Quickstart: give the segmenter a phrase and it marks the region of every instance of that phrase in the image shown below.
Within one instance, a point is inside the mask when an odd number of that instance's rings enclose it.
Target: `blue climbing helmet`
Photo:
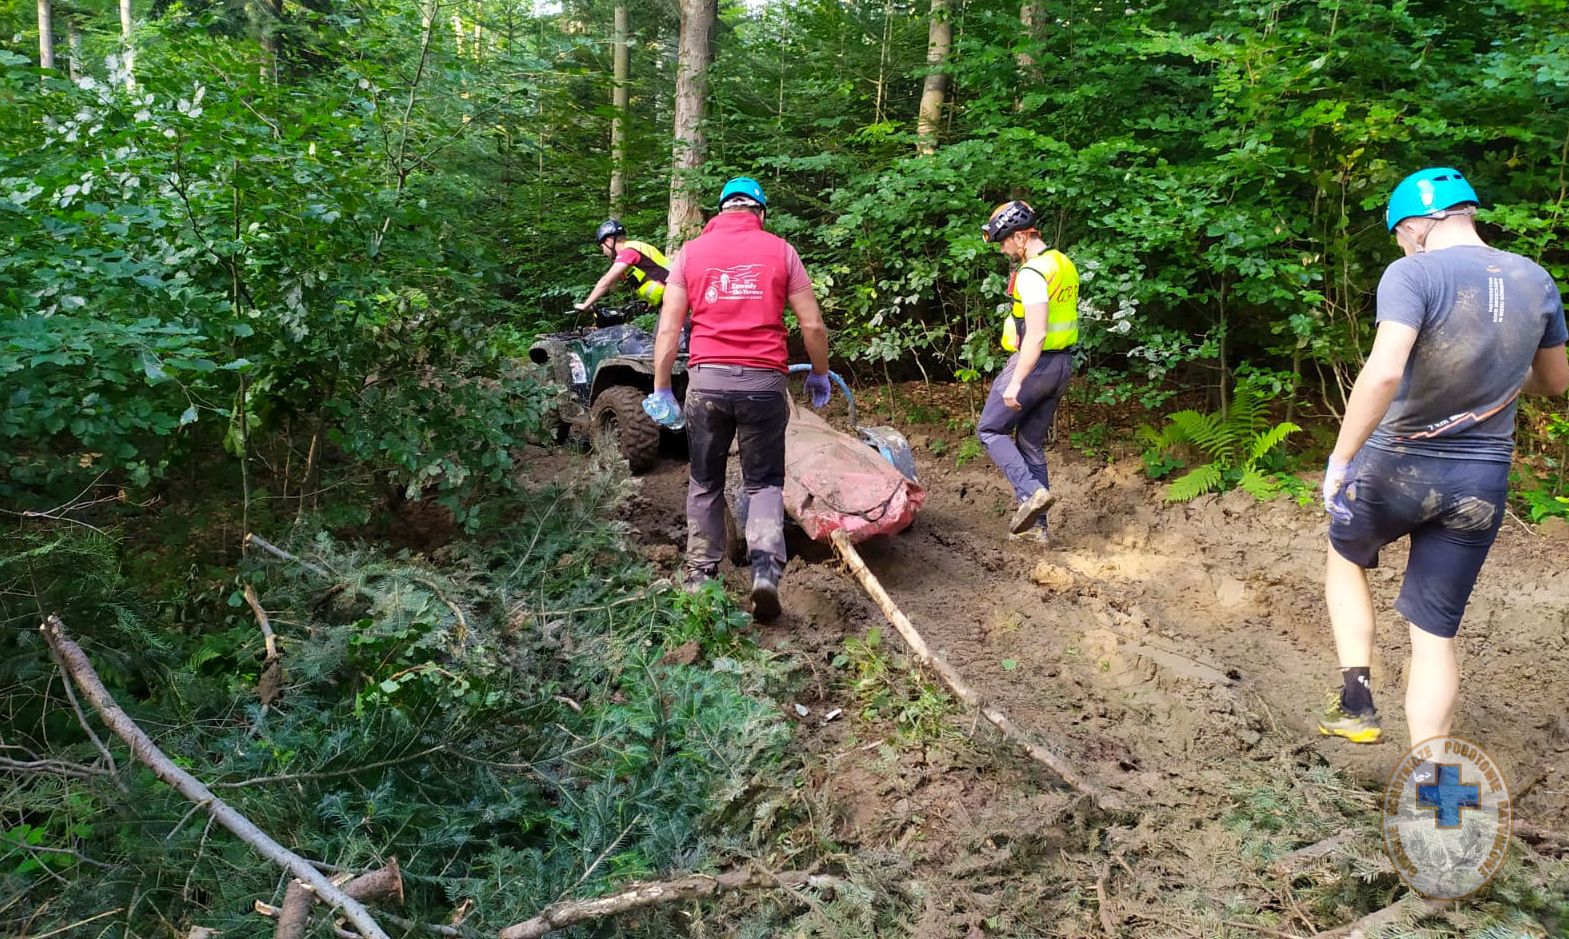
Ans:
[[[754,178],[742,176],[734,178],[727,182],[722,189],[719,200],[719,207],[723,209],[727,201],[736,196],[743,196],[752,200],[761,206],[766,207],[767,201],[761,185]]]
[[[1457,169],[1445,167],[1431,167],[1411,174],[1396,186],[1390,198],[1386,211],[1387,229],[1392,232],[1398,223],[1408,218],[1434,216],[1443,217],[1442,213],[1457,205],[1468,203],[1480,205],[1480,201],[1472,186]]]

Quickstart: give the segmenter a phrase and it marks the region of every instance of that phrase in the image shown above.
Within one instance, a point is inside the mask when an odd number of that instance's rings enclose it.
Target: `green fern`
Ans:
[[[1180,502],[1190,501],[1198,496],[1219,488],[1223,481],[1223,474],[1219,465],[1214,462],[1197,467],[1172,482],[1168,487],[1166,497],[1167,501]]]
[[[1205,414],[1189,408],[1169,415],[1165,426],[1158,431],[1148,426],[1140,428],[1137,438],[1146,445],[1145,460],[1148,467],[1162,466],[1162,459],[1179,450],[1194,452],[1207,460],[1168,485],[1167,501],[1186,502],[1208,492],[1240,488],[1262,501],[1272,498],[1281,490],[1276,475],[1260,469],[1260,463],[1300,427],[1291,422],[1269,425],[1267,397],[1249,382],[1238,385],[1229,407],[1223,412]]]

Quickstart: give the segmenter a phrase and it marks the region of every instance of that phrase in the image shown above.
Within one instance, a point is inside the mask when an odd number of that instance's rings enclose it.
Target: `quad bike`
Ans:
[[[543,335],[530,347],[529,360],[544,369],[557,390],[547,414],[547,426],[553,422],[558,442],[573,436],[587,439],[597,452],[624,457],[632,473],[644,473],[656,464],[663,430],[641,410],[642,399],[653,390],[654,346],[652,334],[627,322],[650,309],[641,303],[617,309],[595,308],[595,327]],[[684,334],[673,375],[673,391],[679,399],[685,394],[686,343]]]

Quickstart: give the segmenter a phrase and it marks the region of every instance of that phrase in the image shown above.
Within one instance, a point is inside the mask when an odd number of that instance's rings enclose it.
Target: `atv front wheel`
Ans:
[[[621,385],[607,388],[596,397],[591,407],[592,435],[594,448],[604,455],[617,455],[625,459],[632,473],[643,473],[657,464],[660,436],[660,428],[640,407],[645,393],[638,388]]]

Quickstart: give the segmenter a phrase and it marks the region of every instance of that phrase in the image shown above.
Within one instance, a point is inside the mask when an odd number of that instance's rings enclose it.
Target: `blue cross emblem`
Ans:
[[[1456,764],[1437,764],[1437,783],[1417,786],[1417,804],[1421,807],[1435,809],[1435,823],[1439,828],[1452,829],[1460,827],[1462,808],[1481,808],[1480,785],[1461,783],[1461,767]]]

